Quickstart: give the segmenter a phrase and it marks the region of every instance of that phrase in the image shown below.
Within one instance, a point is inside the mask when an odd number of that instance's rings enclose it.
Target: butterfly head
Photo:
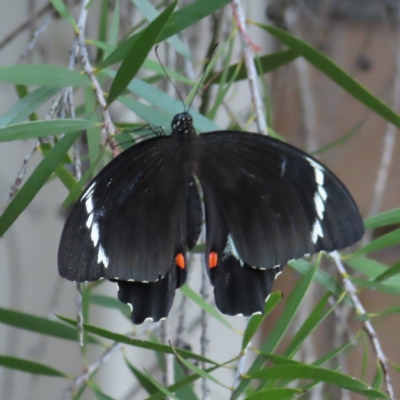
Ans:
[[[174,117],[171,124],[172,132],[173,136],[175,134],[183,135],[184,136],[188,136],[194,131],[193,127],[193,123],[192,116],[187,112],[182,112],[184,113],[176,114]]]

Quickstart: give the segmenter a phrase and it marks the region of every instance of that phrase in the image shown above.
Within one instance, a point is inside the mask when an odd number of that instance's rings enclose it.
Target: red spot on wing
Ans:
[[[209,268],[213,268],[217,267],[218,263],[218,256],[216,252],[210,252],[209,257],[209,262],[208,260]]]
[[[182,269],[185,269],[185,262],[184,255],[182,253],[178,253],[175,258],[175,264]]]

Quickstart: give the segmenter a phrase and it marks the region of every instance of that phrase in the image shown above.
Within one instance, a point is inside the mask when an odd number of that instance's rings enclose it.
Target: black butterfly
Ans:
[[[148,139],[129,148],[108,164],[89,185],[74,207],[66,222],[61,239],[58,256],[59,274],[67,279],[78,282],[93,281],[103,278],[117,282],[119,288],[118,299],[132,306],[132,321],[137,324],[149,319],[155,321],[167,317],[173,302],[175,290],[185,283],[187,272],[186,251],[194,247],[201,231],[202,219],[201,202],[195,178],[200,182],[204,198],[206,221],[206,263],[219,311],[229,315],[262,313],[265,301],[276,277],[282,270],[282,266],[290,260],[321,251],[332,251],[350,246],[362,237],[364,230],[362,219],[354,200],[339,179],[328,169],[309,155],[286,143],[262,135],[236,131],[220,131],[196,135],[190,114],[185,112],[175,116],[172,123],[172,135]]]

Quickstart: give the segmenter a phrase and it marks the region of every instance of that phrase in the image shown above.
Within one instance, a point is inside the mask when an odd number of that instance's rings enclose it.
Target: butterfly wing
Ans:
[[[170,267],[165,275],[157,281],[146,283],[140,282],[118,281],[118,297],[120,301],[130,305],[131,309],[131,319],[136,325],[148,320],[155,322],[167,317],[172,306],[176,289],[180,287],[185,283],[187,275],[186,262],[186,246],[190,249],[194,247],[200,235],[202,222],[202,212],[200,198],[194,179],[190,177],[187,184],[187,191],[186,208],[179,209],[179,217],[177,222],[174,249],[174,259],[171,263]]]
[[[58,262],[60,275],[68,279],[81,282],[97,280],[103,277],[111,280],[153,282],[164,276],[174,261],[177,242],[181,242],[179,251],[184,253],[186,246],[186,240],[178,239],[178,225],[185,223],[186,218],[179,215],[186,211],[187,171],[182,166],[183,153],[176,140],[170,137],[158,137],[140,143],[128,149],[108,164],[91,183],[73,208],[66,222],[62,235],[59,249]]]
[[[196,172],[206,197],[212,197],[226,222],[235,252],[242,261],[257,269],[268,269],[285,264],[290,260],[321,251],[332,251],[350,246],[362,237],[364,230],[363,223],[355,202],[345,187],[331,171],[310,156],[289,144],[262,135],[231,131],[222,133],[215,132],[199,135],[201,144],[199,147]]]

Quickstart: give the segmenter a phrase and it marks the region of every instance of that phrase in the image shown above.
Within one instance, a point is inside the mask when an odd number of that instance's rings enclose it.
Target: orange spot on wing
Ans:
[[[208,265],[209,263],[209,268],[215,268],[218,264],[218,256],[216,252],[210,252],[209,256],[209,260]]]
[[[185,261],[184,257],[182,253],[178,253],[180,254],[177,254],[175,260],[175,264],[182,269],[185,269]]]

